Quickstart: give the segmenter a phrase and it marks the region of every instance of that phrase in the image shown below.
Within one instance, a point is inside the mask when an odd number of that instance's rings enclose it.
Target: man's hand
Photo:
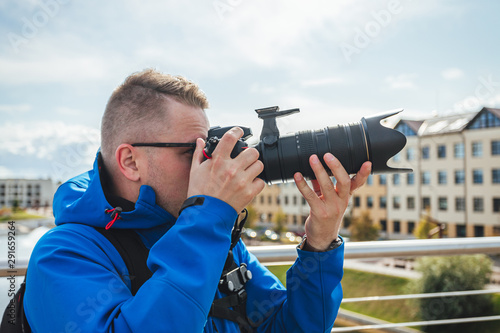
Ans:
[[[312,180],[313,189],[310,188],[303,177],[300,173],[295,173],[294,178],[295,182],[299,190],[310,206],[310,214],[305,223],[305,230],[307,237],[307,248],[317,251],[325,251],[333,241],[337,238],[343,215],[348,205],[349,200],[354,190],[363,185],[371,172],[371,162],[365,162],[358,173],[351,179],[338,159],[328,152],[324,157],[324,161],[330,169],[337,182],[335,186],[326,171],[316,155],[312,155],[309,160],[311,167],[315,174],[316,180]]]
[[[224,201],[230,205],[239,213],[264,188],[265,182],[257,176],[262,172],[264,167],[262,162],[258,160],[259,154],[257,150],[253,148],[246,149],[233,159],[230,155],[237,141],[242,137],[243,133],[242,129],[235,127],[224,134],[213,153],[211,159],[203,161],[203,151],[205,144],[201,138],[196,141],[196,148],[191,167],[190,178],[188,192],[188,197],[195,195],[205,195],[214,197]]]

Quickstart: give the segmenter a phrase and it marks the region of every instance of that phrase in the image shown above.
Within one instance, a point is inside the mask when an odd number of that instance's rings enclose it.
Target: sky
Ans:
[[[302,112],[277,120],[282,134],[359,121],[363,117],[395,109],[405,109],[399,116],[408,119],[421,119],[439,115],[478,111],[483,107],[500,107],[500,25],[498,17],[500,2],[492,1],[331,0],[289,1],[281,0],[217,0],[213,1],[125,0],[94,1],[60,0],[3,0],[0,4],[0,178],[50,178],[56,181],[63,181],[91,168],[99,143],[100,122],[105,105],[112,91],[130,74],[150,67],[169,74],[182,75],[199,84],[211,103],[207,113],[212,125],[250,127],[258,138],[262,124],[253,110],[276,105],[282,109],[299,108]]]

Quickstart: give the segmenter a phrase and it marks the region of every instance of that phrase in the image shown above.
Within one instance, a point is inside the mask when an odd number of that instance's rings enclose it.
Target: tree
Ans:
[[[20,209],[20,204],[18,199],[14,199],[12,203],[12,212],[15,213],[19,211]]]
[[[422,258],[417,261],[416,269],[422,273],[422,277],[413,283],[414,292],[421,293],[474,290],[482,290],[488,282],[492,271],[492,262],[490,258],[483,254],[475,255],[444,257],[432,257]],[[421,319],[425,321],[443,319],[483,316],[491,312],[493,307],[490,295],[472,295],[469,296],[430,298],[422,299],[418,301]],[[427,326],[425,332],[466,332],[465,327],[454,325]]]
[[[259,216],[259,212],[256,210],[254,206],[250,204],[246,208],[248,212],[247,219],[247,220],[245,223],[245,227],[249,228],[253,228],[255,226],[255,222],[257,221]]]
[[[287,217],[286,215],[280,207],[278,211],[276,214],[275,213],[273,219],[276,225],[275,226],[274,231],[279,235],[284,231],[285,227],[284,225],[286,221]]]
[[[431,211],[427,210],[426,214],[422,215],[422,216],[417,226],[414,231],[414,236],[420,239],[439,238],[443,235],[445,228],[445,224],[441,223],[434,219],[430,216],[430,212]]]
[[[372,219],[371,219],[369,211],[362,211],[361,216],[355,217],[351,217],[351,222],[349,228],[352,240],[359,241],[367,241],[376,240],[379,236],[379,227],[374,224]]]

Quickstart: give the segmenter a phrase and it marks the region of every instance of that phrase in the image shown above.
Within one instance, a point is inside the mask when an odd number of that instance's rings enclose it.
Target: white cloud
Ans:
[[[72,54],[68,54],[65,56],[57,55],[31,57],[23,60],[14,58],[0,58],[0,83],[12,85],[28,84],[35,83],[56,83],[79,82],[90,80],[103,79],[108,71],[106,63],[102,58]]]
[[[414,82],[414,81],[418,76],[418,75],[414,73],[408,74],[404,73],[406,74],[401,74],[397,76],[390,76],[386,77],[385,81],[388,85],[390,89],[399,90],[412,90],[417,88],[417,87]]]
[[[301,82],[301,85],[305,87],[309,87],[322,86],[338,84],[344,83],[344,80],[338,77],[326,77],[328,78],[313,79],[309,80],[305,80]]]
[[[15,114],[20,113],[24,113],[30,111],[32,108],[32,106],[28,104],[18,104],[14,105],[0,105],[0,113]]]
[[[464,76],[464,72],[461,69],[457,68],[450,68],[443,70],[441,73],[442,77],[447,80],[452,80],[460,78]]]
[[[6,179],[9,178],[13,178],[14,174],[11,169],[7,168],[7,167],[0,165],[0,178]]]
[[[0,125],[0,154],[2,158],[2,165],[1,174],[22,176],[27,175],[31,177],[38,175],[43,177],[48,176],[58,180],[66,179],[77,174],[77,171],[85,170],[90,168],[98,148],[100,139],[99,130],[80,125],[70,125],[60,122],[41,122],[34,124],[7,123]]]
[[[277,87],[273,85],[266,85],[259,83],[253,83],[250,88],[250,92],[256,94],[264,94],[268,95],[275,94],[277,91]]]
[[[76,117],[84,115],[84,113],[80,110],[62,106],[64,107],[57,107],[55,111],[59,114],[61,115],[72,116]]]

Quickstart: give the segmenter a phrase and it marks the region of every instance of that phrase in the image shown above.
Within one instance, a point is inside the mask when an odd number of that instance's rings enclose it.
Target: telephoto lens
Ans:
[[[407,141],[405,136],[400,132],[382,125],[381,121],[402,111],[397,110],[361,119],[361,121],[355,123],[335,126],[313,131],[301,131],[290,135],[280,136],[276,123],[276,118],[299,112],[299,109],[279,111],[278,106],[261,109],[257,109],[258,117],[264,120],[260,141],[254,146],[260,153],[259,159],[264,163],[264,171],[258,176],[269,184],[283,182],[293,179],[293,175],[297,172],[301,172],[306,179],[314,179],[315,175],[309,164],[309,157],[314,154],[318,156],[327,171],[331,174],[330,170],[323,160],[324,154],[330,152],[338,159],[349,174],[356,174],[365,161],[372,161],[372,173],[412,172],[412,169],[392,168],[386,164],[389,159],[403,149]],[[215,149],[220,139],[233,126],[221,128],[217,126],[210,129],[204,154],[207,159],[211,158],[211,154]],[[235,146],[231,154],[232,159],[236,156],[249,145],[244,141],[253,135],[251,129],[239,126],[244,131],[244,135]]]
[[[303,131],[277,138],[264,134],[255,148],[259,150],[260,158],[264,165],[264,170],[259,177],[269,183],[280,182],[285,182],[293,178],[294,173],[298,171],[302,173],[306,179],[315,179],[314,174],[309,164],[309,157],[314,154],[319,157],[326,170],[330,172],[323,159],[325,153],[330,152],[338,159],[349,174],[355,174],[365,161],[372,161],[372,173],[405,172],[411,172],[411,169],[396,169],[388,166],[386,162],[406,145],[406,137],[400,132],[382,125],[381,121],[402,111],[398,110],[366,118],[362,118],[360,122],[335,126],[313,131]]]

